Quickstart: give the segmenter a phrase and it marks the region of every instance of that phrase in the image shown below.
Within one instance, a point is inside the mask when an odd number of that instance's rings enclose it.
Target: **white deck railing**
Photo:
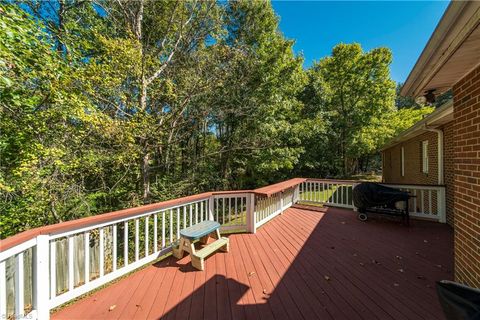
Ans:
[[[300,185],[300,201],[308,203],[317,203],[331,206],[347,208],[353,209],[352,190],[356,183],[353,181],[309,179]]]
[[[386,183],[383,185],[407,191],[414,196],[409,202],[409,208],[410,216],[421,218],[430,219],[443,223],[446,223],[446,201],[445,186],[414,185],[400,184],[392,184]]]
[[[170,252],[179,237],[180,230],[205,220],[217,220],[221,225],[222,232],[232,232],[241,231],[252,232],[297,202],[315,203],[353,209],[352,192],[356,182],[350,181],[310,179],[293,179],[278,184],[254,190],[207,193],[82,219],[51,226],[30,230],[0,242],[0,318],[5,319],[48,319],[50,310],[155,260]],[[445,192],[443,187],[394,185],[418,195],[410,204],[413,216],[433,218],[441,222],[445,221]]]
[[[296,201],[298,192],[298,188],[294,187],[280,192],[275,193],[271,196],[257,195],[255,197],[255,229],[261,226],[285,210],[293,205]]]
[[[0,242],[0,319],[48,319],[50,310],[124,275],[169,253],[179,237],[180,230],[205,220],[215,220],[221,223],[221,232],[231,232],[242,231],[253,232],[264,223],[292,205],[294,190],[298,185],[298,179],[286,185],[284,191],[285,182],[277,188],[273,185],[273,189],[258,193],[254,190],[206,193],[142,207],[125,210],[31,230]]]
[[[345,180],[309,179],[300,184],[300,201],[307,203],[316,203],[329,206],[355,209],[353,202],[352,195],[353,189],[358,182]],[[429,219],[444,223],[446,222],[446,211],[445,187],[433,185],[418,185],[396,184],[382,183],[383,185],[407,191],[414,197],[409,200],[409,208],[410,216],[415,217]]]

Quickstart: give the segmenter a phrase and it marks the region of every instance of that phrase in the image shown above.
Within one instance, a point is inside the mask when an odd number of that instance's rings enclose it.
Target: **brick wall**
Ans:
[[[455,223],[455,242],[454,246],[455,256],[455,279],[460,282],[475,287],[480,287],[480,125],[480,65],[474,70],[453,86],[455,123],[454,130],[454,152],[455,158],[454,165],[455,175],[454,179],[455,187],[454,207]]]
[[[435,132],[427,132],[402,143],[400,143],[388,149],[383,152],[383,170],[382,174],[384,182],[393,183],[418,184],[438,184],[438,134]],[[447,223],[453,227],[454,223],[454,146],[453,142],[454,132],[454,120],[440,128],[444,133],[444,183],[446,186],[446,217]],[[428,155],[429,153],[429,173],[425,175],[422,171],[421,142],[428,139],[429,143]],[[405,158],[405,165],[404,176],[401,176],[401,147],[404,146]]]
[[[383,151],[383,169],[382,173],[383,181],[389,183],[422,184],[438,184],[438,134],[435,132],[427,132],[404,142],[400,143],[390,148]],[[422,173],[422,153],[421,155],[422,143],[423,140],[428,140],[429,167],[428,174]],[[404,169],[404,176],[401,175],[401,147],[404,147],[405,162]]]
[[[446,219],[448,224],[453,227],[454,225],[454,148],[454,134],[455,122],[453,121],[448,124],[442,127],[444,134],[444,183],[446,187]]]

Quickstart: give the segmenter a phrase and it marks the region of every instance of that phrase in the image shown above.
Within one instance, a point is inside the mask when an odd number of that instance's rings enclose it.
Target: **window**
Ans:
[[[401,176],[403,177],[405,174],[405,157],[404,148],[402,145],[401,150]]]
[[[429,159],[428,158],[428,140],[424,141],[422,141],[422,172],[426,174],[428,174]]]

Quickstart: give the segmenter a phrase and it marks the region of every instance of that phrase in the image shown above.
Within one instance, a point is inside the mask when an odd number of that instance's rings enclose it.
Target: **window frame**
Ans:
[[[428,140],[424,140],[421,144],[421,153],[422,173],[427,174],[429,173],[429,156],[428,152],[429,142]]]

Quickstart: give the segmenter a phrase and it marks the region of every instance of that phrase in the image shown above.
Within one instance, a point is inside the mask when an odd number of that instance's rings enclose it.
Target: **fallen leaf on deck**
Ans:
[[[438,268],[442,268],[442,265],[438,264],[435,266]]]
[[[266,289],[263,289],[263,294],[268,294]]]
[[[404,272],[404,270],[400,268],[400,269],[397,270],[402,273]]]
[[[402,258],[402,257],[397,255],[396,258],[397,259],[401,260]]]
[[[399,287],[399,284],[397,283],[392,284],[396,287]]]
[[[361,266],[364,266],[364,263],[360,263]]]
[[[112,305],[109,307],[109,311],[111,311],[115,309],[116,307],[116,305]]]
[[[324,276],[325,280],[329,281],[330,279],[330,277],[326,275]]]
[[[424,243],[428,243],[428,240],[424,240]]]
[[[256,273],[253,271],[249,272],[248,275],[249,277],[254,275]]]

